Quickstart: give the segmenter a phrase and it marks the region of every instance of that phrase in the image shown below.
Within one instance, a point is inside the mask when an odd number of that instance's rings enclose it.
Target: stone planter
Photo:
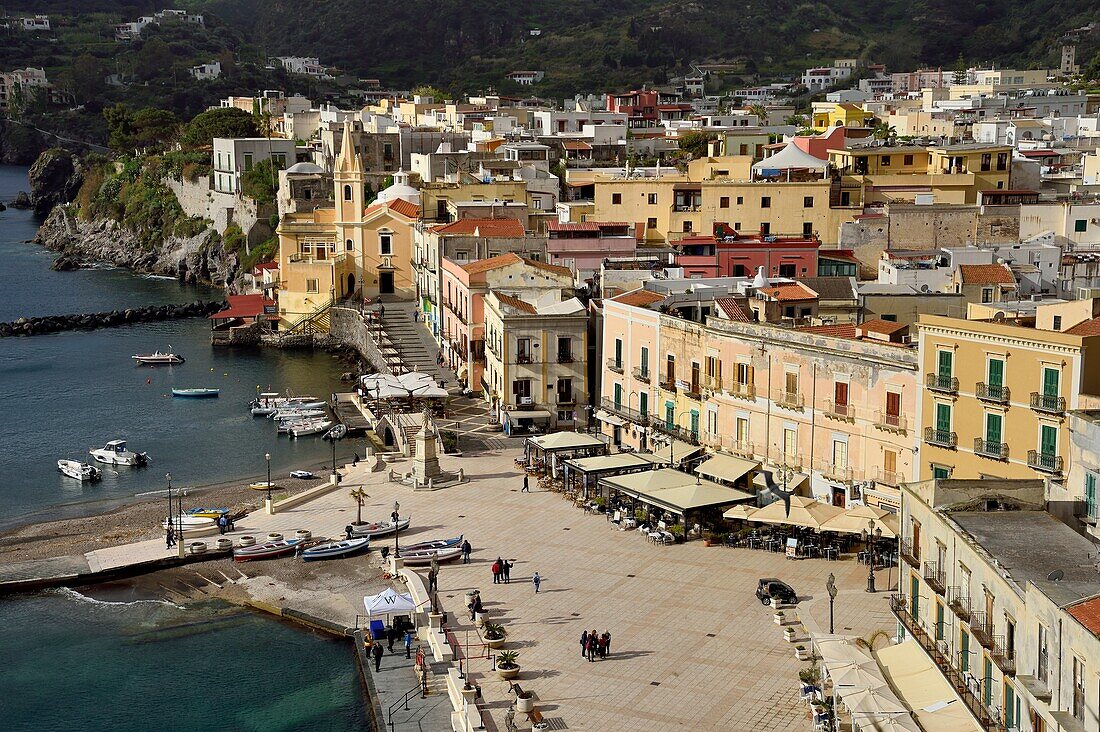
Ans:
[[[518,696],[516,702],[516,711],[520,713],[529,713],[534,709],[533,696],[530,692],[524,692],[523,696]]]
[[[795,638],[795,632],[793,627],[787,627],[784,632],[784,637],[787,642],[794,642]]]
[[[486,612],[480,612],[476,613],[475,620],[475,626],[478,628],[482,628],[486,622],[487,614]]]
[[[502,668],[498,666],[497,673],[502,680],[512,680],[518,677],[521,668],[517,665],[510,668]]]
[[[784,625],[785,619],[785,615],[781,612],[777,612],[773,614],[773,620],[776,625],[780,626]]]
[[[795,651],[795,656],[797,660],[802,661],[807,661],[811,659],[810,654],[808,650],[803,648],[797,648]]]
[[[483,639],[487,645],[491,649],[498,649],[502,647],[507,641],[506,637],[507,636],[495,639]]]
[[[282,541],[284,537],[281,533],[273,532],[267,534],[266,541],[269,542],[277,542]]]

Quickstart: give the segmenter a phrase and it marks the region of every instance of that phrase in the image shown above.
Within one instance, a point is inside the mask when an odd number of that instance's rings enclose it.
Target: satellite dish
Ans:
[[[993,316],[993,322],[999,322],[1004,321],[1005,317],[1005,313],[1001,311],[997,311]]]
[[[1059,569],[1052,572],[1047,576],[1047,580],[1053,582],[1061,581],[1064,577],[1064,571]]]

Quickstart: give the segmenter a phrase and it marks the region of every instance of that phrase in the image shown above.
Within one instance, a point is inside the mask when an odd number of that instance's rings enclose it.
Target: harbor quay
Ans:
[[[506,448],[463,457],[439,456],[443,470],[464,472],[467,481],[436,491],[414,490],[389,477],[408,468],[408,461],[346,465],[339,487],[319,487],[310,499],[270,514],[261,509],[240,519],[228,539],[307,530],[315,537],[341,537],[358,512],[350,491],[363,490],[362,520],[386,521],[398,502],[400,515],[412,524],[396,538],[397,545],[462,534],[473,545],[469,564],[456,561],[440,565],[437,600],[445,615],[445,633],[463,684],[476,690],[465,719],[489,729],[507,730],[516,685],[533,696],[534,715],[514,714],[515,728],[528,729],[538,722],[568,729],[807,729],[809,708],[800,702],[795,648],[754,593],[760,577],[779,577],[798,592],[796,643],[810,645],[809,632],[828,632],[829,604],[824,582],[831,572],[839,592],[834,606],[837,633],[860,636],[894,628],[886,597],[896,577],[879,575],[879,594],[864,593],[866,567],[851,560],[785,559],[784,554],[690,543],[666,546],[652,544],[638,531],[620,531],[602,515],[587,514],[555,493],[534,487],[526,494],[514,462],[522,451]],[[205,563],[192,566],[226,591],[222,596],[300,619],[351,629],[367,626],[362,598],[387,586],[392,565],[379,555],[384,546],[394,553],[395,536],[374,538],[369,555],[307,565],[294,558],[238,565],[245,573],[207,572]],[[397,645],[368,680],[376,719],[397,701],[394,729],[462,729],[449,715],[466,703],[447,704],[447,664],[436,663],[423,627],[415,644],[425,651],[432,675],[427,695],[400,696],[418,684],[418,676]],[[99,573],[170,560],[176,552],[159,539],[90,552],[83,557],[89,573]],[[488,621],[505,626],[505,645],[489,653],[466,609],[466,593],[479,589]],[[611,653],[593,663],[582,657],[579,637],[585,630],[612,634]],[[494,668],[494,656],[503,649],[518,652],[519,678],[504,682]],[[498,557],[513,563],[509,583],[494,584],[491,567]],[[284,570],[290,564],[323,567],[337,575],[319,583],[315,575]],[[416,569],[420,592],[426,584],[426,567]],[[403,581],[392,582],[399,593],[409,589]],[[532,579],[537,571],[542,581],[537,594]],[[354,572],[339,568],[353,562]]]

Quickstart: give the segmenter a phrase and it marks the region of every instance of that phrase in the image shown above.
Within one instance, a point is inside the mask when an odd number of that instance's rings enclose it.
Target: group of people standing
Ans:
[[[514,561],[507,561],[498,556],[491,568],[493,575],[493,584],[506,583],[510,583],[510,570],[514,565]]]
[[[605,659],[610,651],[611,635],[609,631],[600,634],[594,629],[590,631],[583,631],[580,638],[580,642],[582,658],[586,657],[590,662],[594,662],[597,656],[602,659]]]

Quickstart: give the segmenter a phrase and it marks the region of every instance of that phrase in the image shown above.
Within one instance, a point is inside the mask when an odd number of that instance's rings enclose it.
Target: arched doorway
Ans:
[[[347,274],[347,282],[346,295],[350,296],[354,294],[355,290],[355,274]]]

